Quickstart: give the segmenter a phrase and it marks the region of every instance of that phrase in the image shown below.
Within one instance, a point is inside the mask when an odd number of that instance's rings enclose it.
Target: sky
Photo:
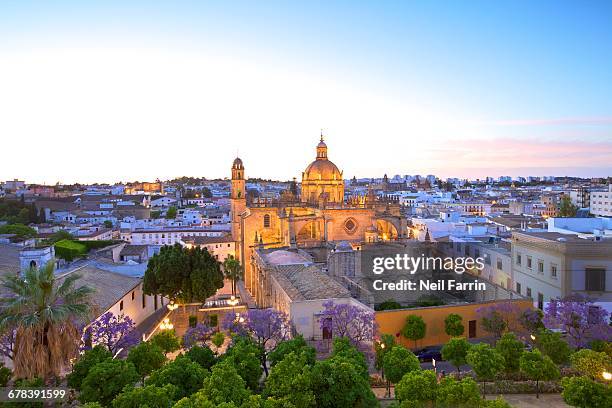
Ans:
[[[612,1],[579,1],[269,1],[103,1],[0,1],[0,180],[19,178],[31,183],[144,181],[182,176],[228,177],[234,156],[241,156],[248,176],[284,180],[298,177],[314,156],[321,131],[325,136],[330,156],[347,178],[416,174],[468,178],[541,175],[603,177],[612,175]]]

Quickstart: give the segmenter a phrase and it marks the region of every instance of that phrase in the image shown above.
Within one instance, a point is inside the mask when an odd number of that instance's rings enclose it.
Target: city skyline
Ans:
[[[552,176],[606,177],[612,173],[612,86],[607,78],[612,68],[612,6],[598,1],[585,8],[569,3],[475,3],[458,7],[447,4],[360,4],[346,3],[297,5],[236,3],[217,5],[182,2],[172,6],[138,2],[89,5],[69,1],[55,4],[21,2],[0,5],[0,113],[0,132],[5,153],[0,162],[0,179],[20,178],[39,184],[167,179],[185,175],[225,178],[237,152],[245,162],[247,177],[282,180],[301,177],[301,164],[311,160],[321,127],[330,149],[330,160],[340,164],[346,179],[399,174],[428,174],[469,179],[504,176]]]

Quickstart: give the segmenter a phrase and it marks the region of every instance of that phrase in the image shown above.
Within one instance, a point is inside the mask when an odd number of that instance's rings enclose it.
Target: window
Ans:
[[[497,259],[497,269],[502,270],[503,268],[503,263],[501,259]]]
[[[517,282],[516,285],[516,292],[520,294],[521,294],[521,284]]]
[[[122,311],[123,311],[123,301],[124,300],[120,301],[119,306],[119,310]]]
[[[265,214],[263,220],[263,227],[266,228],[270,228],[270,216],[269,214]]]
[[[146,296],[143,292],[142,297],[142,308],[145,308],[146,306]]]
[[[527,256],[527,267],[528,269],[532,269],[532,258],[529,256]]]
[[[538,309],[543,310],[544,298],[543,294],[542,293],[538,293]]]
[[[532,297],[532,293],[531,288],[527,287],[526,290],[526,296],[530,298]]]
[[[557,265],[551,265],[551,277],[553,278],[557,278]]]
[[[544,272],[544,262],[540,260],[538,262],[538,273],[543,274]]]
[[[601,268],[585,268],[585,290],[590,291],[605,291],[605,269]]]
[[[517,254],[516,259],[516,263],[517,265],[521,265],[522,263],[522,258],[521,254]]]
[[[132,302],[135,298],[135,291],[132,291],[131,296],[131,297]]]

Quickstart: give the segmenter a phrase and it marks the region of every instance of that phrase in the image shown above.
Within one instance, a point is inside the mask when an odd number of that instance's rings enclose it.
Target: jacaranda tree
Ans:
[[[343,303],[336,303],[332,300],[323,303],[324,310],[320,313],[320,327],[322,331],[330,331],[334,337],[346,337],[356,347],[361,350],[369,349],[373,342],[377,329],[374,312],[351,304]]]
[[[114,355],[124,349],[128,349],[133,346],[139,343],[140,339],[138,334],[135,330],[135,324],[129,316],[123,315],[116,316],[111,312],[107,312],[90,324],[84,331],[81,342],[81,350],[88,350],[97,345],[103,346]]]

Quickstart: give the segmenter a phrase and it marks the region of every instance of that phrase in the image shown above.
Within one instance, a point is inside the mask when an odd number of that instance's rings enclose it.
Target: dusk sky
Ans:
[[[326,136],[330,157],[348,178],[403,174],[433,174],[443,177],[465,177],[549,175],[612,176],[612,1],[397,1],[256,2],[252,1],[96,2],[4,1],[0,3],[0,181],[17,178],[32,182],[105,182],[164,179],[179,176],[226,177],[237,151],[245,163],[247,176],[286,180],[298,176],[314,157],[321,128]]]

